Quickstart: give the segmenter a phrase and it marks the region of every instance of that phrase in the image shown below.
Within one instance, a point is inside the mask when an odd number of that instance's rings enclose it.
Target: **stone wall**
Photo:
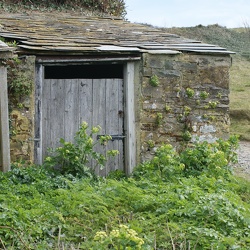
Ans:
[[[8,76],[9,74],[8,83],[10,85],[11,78],[10,80],[11,70],[17,71],[13,77],[16,81],[20,78],[20,84],[25,84],[25,86],[29,86],[31,83],[31,93],[27,95],[21,95],[19,96],[11,94],[11,89],[9,94],[10,118],[11,123],[10,130],[10,147],[11,161],[24,160],[27,162],[33,162],[34,154],[34,101],[34,95],[35,73],[35,56],[29,56],[19,59],[17,64],[15,59],[15,61],[9,61]],[[15,64],[14,66],[11,64]]]
[[[163,143],[170,143],[178,148],[191,141],[200,140],[214,141],[218,138],[227,138],[229,134],[229,68],[231,64],[231,58],[227,55],[201,55],[189,54],[165,55],[144,53],[141,68],[136,63],[136,76],[140,70],[140,76],[135,84],[135,91],[138,102],[137,108],[135,112],[137,129],[136,133],[137,143],[137,154],[142,161],[151,158],[157,146]],[[10,113],[11,123],[11,160],[14,161],[21,159],[32,162],[34,161],[34,95],[35,73],[35,56],[29,56],[21,59],[19,66],[20,78],[33,82],[33,88],[30,95],[22,97],[12,102]]]
[[[229,134],[229,70],[231,63],[231,59],[229,55],[203,55],[187,54],[167,55],[153,54],[145,53],[143,57],[142,78],[142,110],[140,118],[141,134],[140,142],[142,150],[141,159],[145,160],[151,157],[155,150],[155,148],[164,142],[173,144],[174,146],[179,147],[185,142],[193,141],[197,140],[202,141],[206,140],[212,142],[219,138],[227,138]]]

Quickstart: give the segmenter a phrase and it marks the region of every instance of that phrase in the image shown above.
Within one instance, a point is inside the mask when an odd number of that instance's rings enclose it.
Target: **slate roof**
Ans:
[[[0,40],[0,52],[12,51],[11,50],[11,48],[6,44]]]
[[[146,25],[131,23],[118,18],[85,16],[74,15],[67,13],[33,13],[29,14],[7,13],[0,13],[0,37],[17,40],[20,53],[49,54],[68,54],[79,55],[87,53],[139,53],[145,51],[155,53],[161,53],[174,54],[183,52],[210,53],[215,53],[228,54],[233,53],[215,45],[206,44],[199,41],[184,38],[177,35],[166,33],[163,29],[159,29]]]

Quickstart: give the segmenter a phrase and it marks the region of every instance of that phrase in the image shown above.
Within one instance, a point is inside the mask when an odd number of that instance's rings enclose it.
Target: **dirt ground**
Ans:
[[[249,180],[250,180],[250,142],[248,141],[240,141],[239,144],[239,149],[237,150],[238,156],[238,162],[236,165],[234,170],[236,174]]]

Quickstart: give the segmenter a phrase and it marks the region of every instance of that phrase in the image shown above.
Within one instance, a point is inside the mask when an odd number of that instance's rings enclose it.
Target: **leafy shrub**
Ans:
[[[238,140],[236,136],[232,136],[226,142],[220,139],[215,143],[210,144],[206,141],[202,143],[195,143],[192,148],[188,148],[182,152],[181,151],[180,157],[180,161],[185,165],[184,172],[188,175],[198,175],[205,171],[206,172],[214,176],[217,176],[225,173],[225,170],[229,170],[230,163],[235,163],[237,159],[237,155],[236,155],[235,151],[238,146]]]
[[[100,139],[95,142],[93,140],[93,135],[99,132],[101,128],[98,126],[92,128],[90,134],[87,132],[89,128],[87,122],[82,122],[80,129],[76,134],[75,139],[75,143],[67,142],[63,139],[59,140],[62,146],[55,149],[50,149],[51,155],[45,159],[44,166],[48,167],[53,168],[59,171],[63,174],[71,174],[74,176],[90,176],[94,175],[96,167],[104,168],[107,160],[106,156],[100,153],[96,152],[94,148],[97,144],[106,145],[108,140],[112,139],[110,135],[104,136],[100,136]],[[120,152],[113,150],[107,151],[107,156],[114,156]],[[90,167],[90,161],[93,164]]]
[[[237,155],[235,151],[238,146],[238,137],[233,136],[225,141],[221,139],[214,143],[202,142],[203,143],[195,142],[192,146],[188,147],[178,154],[176,150],[169,144],[161,146],[156,150],[155,157],[150,161],[140,165],[135,170],[133,174],[134,178],[139,178],[143,176],[148,178],[165,180],[166,179],[176,178],[183,175],[188,176],[197,176],[204,173],[216,177],[227,174],[230,170],[230,164],[237,162]]]
[[[42,9],[47,8],[47,10],[59,10],[68,9],[76,11],[85,10],[93,11],[97,12],[104,13],[111,15],[124,17],[126,13],[125,6],[125,0],[94,0],[96,1],[90,0],[42,0],[44,1],[36,0],[5,0],[10,6],[0,5],[0,6],[6,10],[15,11],[15,7],[22,7],[33,10],[36,9]]]
[[[109,179],[121,180],[126,178],[126,173],[124,171],[117,169],[116,170],[109,172],[108,176],[106,177]]]

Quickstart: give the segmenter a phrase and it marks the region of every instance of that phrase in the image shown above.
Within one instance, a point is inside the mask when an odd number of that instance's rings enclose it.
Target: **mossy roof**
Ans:
[[[214,45],[206,44],[199,41],[184,38],[174,34],[170,34],[161,29],[141,24],[132,23],[119,18],[105,17],[100,17],[73,15],[69,13],[29,13],[24,14],[16,13],[0,13],[0,36],[8,40],[13,40],[17,41],[17,48],[20,53],[45,54],[69,54],[80,55],[86,53],[138,53],[147,51],[153,53],[165,53],[172,54],[185,52],[206,53],[216,53],[225,54],[232,53],[224,48]]]

